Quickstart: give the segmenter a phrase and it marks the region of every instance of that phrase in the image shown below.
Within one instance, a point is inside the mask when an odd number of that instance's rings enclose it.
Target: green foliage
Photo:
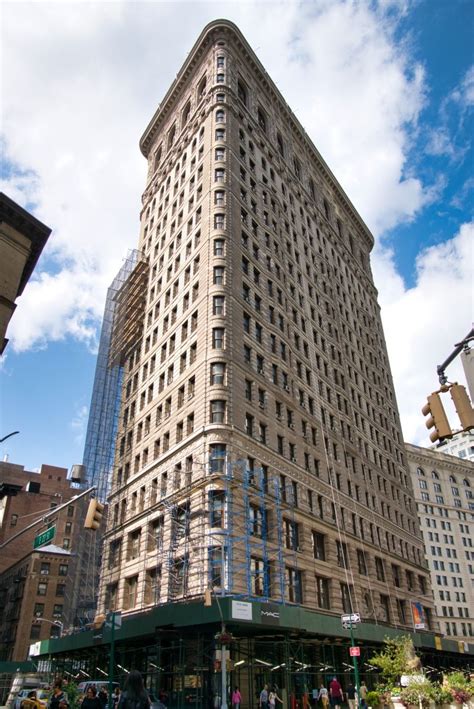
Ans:
[[[400,695],[401,702],[406,706],[413,705],[419,706],[419,703],[421,699],[421,706],[428,707],[433,698],[433,687],[429,681],[422,682],[420,681],[412,681],[409,685],[401,690]]]
[[[431,694],[432,698],[436,705],[450,704],[452,701],[452,695],[450,691],[445,687],[439,684],[433,684],[431,688]]]
[[[368,707],[372,707],[373,708],[379,706],[381,703],[381,696],[379,691],[368,691],[366,699]]]
[[[387,684],[395,685],[399,682],[401,674],[411,674],[415,672],[419,663],[418,659],[414,650],[412,639],[407,635],[392,639],[390,638],[385,638],[384,643],[384,649],[370,658],[370,663],[380,669],[382,678]]]
[[[444,676],[444,687],[450,693],[452,702],[459,703],[468,703],[474,696],[474,683],[469,681],[461,671],[457,671],[448,674]]]
[[[81,697],[80,693],[78,689],[78,685],[70,681],[67,685],[65,683],[63,686],[63,690],[67,696],[68,701],[69,705],[69,709],[79,709],[81,702]]]

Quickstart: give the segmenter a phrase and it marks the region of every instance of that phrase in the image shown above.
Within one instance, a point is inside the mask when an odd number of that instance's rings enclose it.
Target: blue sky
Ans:
[[[8,332],[10,343],[0,366],[1,436],[15,429],[22,433],[1,445],[0,453],[32,470],[46,462],[67,467],[82,460],[83,441],[94,373],[96,347],[106,289],[138,235],[140,200],[147,168],[137,146],[141,134],[205,23],[222,15],[236,22],[376,237],[372,266],[382,305],[382,313],[405,437],[410,442],[427,444],[420,409],[428,392],[436,388],[435,367],[471,327],[473,243],[472,208],[473,187],[474,5],[470,0],[381,0],[377,2],[345,2],[337,0],[274,3],[253,1],[220,3],[104,2],[4,3],[2,33],[3,89],[1,189],[54,229],[33,278],[19,302]],[[464,379],[457,363],[449,372],[452,378]]]

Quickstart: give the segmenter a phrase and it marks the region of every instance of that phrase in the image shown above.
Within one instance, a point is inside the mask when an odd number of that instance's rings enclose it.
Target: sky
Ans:
[[[420,409],[437,385],[436,367],[471,329],[473,297],[473,205],[474,3],[470,0],[314,0],[310,2],[246,0],[239,2],[68,2],[6,2],[1,6],[1,158],[0,189],[54,230],[18,305],[7,332],[10,342],[0,363],[0,437],[18,429],[20,433],[0,445],[0,455],[33,471],[45,463],[66,467],[81,462],[106,290],[129,251],[137,246],[141,197],[147,168],[137,142],[205,24],[219,16],[235,21],[376,238],[372,262],[405,440],[422,446],[429,443]],[[466,381],[458,360],[447,370],[450,380]]]

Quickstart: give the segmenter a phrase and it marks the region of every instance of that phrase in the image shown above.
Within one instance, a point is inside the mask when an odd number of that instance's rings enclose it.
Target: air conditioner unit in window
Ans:
[[[190,399],[194,398],[194,392],[192,392],[188,394],[188,400],[192,400]]]
[[[289,423],[289,427],[291,430],[295,430],[295,426],[294,423]]]
[[[265,407],[265,406],[264,402],[259,402],[259,407],[260,409],[264,409]]]
[[[288,384],[285,384],[283,388],[284,388],[285,391],[290,392],[290,388]]]
[[[297,461],[296,457],[294,456],[292,457],[291,458],[291,462],[296,463]]]
[[[243,298],[245,302],[250,303],[250,296],[246,295],[244,295]]]
[[[264,374],[264,370],[262,368],[258,368],[257,371],[258,374],[262,375]]]

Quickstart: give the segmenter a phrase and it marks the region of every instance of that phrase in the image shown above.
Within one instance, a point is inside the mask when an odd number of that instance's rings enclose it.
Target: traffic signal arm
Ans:
[[[88,509],[86,515],[84,524],[84,528],[96,530],[100,527],[103,515],[105,505],[99,502],[96,498],[92,498],[89,503]]]
[[[442,402],[438,393],[433,393],[427,397],[428,401],[422,409],[422,412],[424,416],[431,414],[425,424],[428,429],[432,428],[434,429],[430,435],[430,440],[434,443],[438,440],[452,437],[453,433],[450,427]]]

